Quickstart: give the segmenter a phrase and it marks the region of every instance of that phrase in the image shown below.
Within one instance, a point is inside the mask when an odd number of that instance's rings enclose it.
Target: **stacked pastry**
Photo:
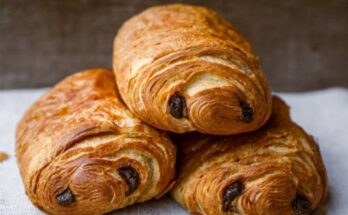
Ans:
[[[30,108],[21,121],[17,130],[17,143],[16,148],[17,158],[27,195],[40,209],[52,214],[102,214],[138,202],[161,196],[170,188],[173,182],[176,151],[174,146],[163,132],[158,131],[137,119],[127,110],[118,97],[113,75],[111,71],[103,69],[93,69],[69,77],[58,84],[41,98]]]
[[[190,212],[196,214],[248,214],[252,215],[275,214],[309,214],[323,202],[327,194],[327,177],[318,146],[310,136],[290,119],[288,107],[281,99],[272,96],[266,79],[248,41],[229,23],[215,13],[205,8],[186,5],[171,5],[150,8],[126,21],[115,38],[113,58],[113,72],[103,69],[93,69],[70,76],[58,84],[31,107],[18,125],[16,150],[18,163],[27,194],[36,206],[50,214],[101,214],[136,203],[159,197],[169,191],[174,199]]]

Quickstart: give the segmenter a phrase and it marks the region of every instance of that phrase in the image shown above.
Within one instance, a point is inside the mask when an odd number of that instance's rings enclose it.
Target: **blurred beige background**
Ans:
[[[247,36],[252,43],[255,51],[260,58],[273,90],[280,91],[304,91],[318,89],[333,86],[348,86],[348,1],[344,0],[256,0],[208,0],[172,1],[150,0],[60,0],[0,0],[0,89],[17,88],[33,88],[50,86],[69,74],[92,67],[111,67],[112,42],[115,34],[123,21],[146,8],[153,5],[177,2],[182,2],[207,6],[217,11],[223,16],[230,21]]]

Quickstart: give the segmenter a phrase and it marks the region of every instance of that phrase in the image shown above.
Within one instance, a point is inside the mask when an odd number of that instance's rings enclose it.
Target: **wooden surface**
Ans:
[[[123,21],[135,14],[152,5],[169,3],[174,1],[149,0],[47,0],[0,0],[0,88],[28,88],[50,86],[69,74],[92,67],[111,67],[112,42],[115,34]],[[289,91],[297,91],[310,90],[332,86],[348,86],[348,1],[344,0],[285,0],[281,1],[261,0],[256,1],[248,0],[193,0],[189,1],[175,1],[204,5],[216,10],[244,33],[254,45],[255,52],[259,55],[265,71],[274,90]]]

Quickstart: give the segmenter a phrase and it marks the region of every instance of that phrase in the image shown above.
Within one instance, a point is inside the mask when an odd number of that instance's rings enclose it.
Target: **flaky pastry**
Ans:
[[[274,97],[273,102],[273,114],[265,126],[255,132],[233,136],[211,136],[199,134],[190,134],[175,138],[179,151],[178,162],[177,182],[171,192],[176,201],[189,211],[196,214],[216,215],[220,214],[239,215],[299,215],[310,214],[326,197],[328,188],[326,171],[322,160],[318,146],[310,135],[290,120],[288,108],[285,103],[278,98]]]
[[[142,202],[152,198],[161,196],[169,189],[173,182],[176,150],[166,135],[146,125],[132,115],[118,98],[112,71],[104,69],[91,69],[68,77],[39,99],[28,111],[18,125],[16,139],[16,155],[26,192],[32,202],[42,210],[51,214],[102,214],[138,202]]]
[[[114,71],[121,96],[128,107],[133,113],[144,121],[160,129],[180,133],[195,131],[212,134],[234,134],[256,130],[266,122],[271,112],[271,96],[269,87],[260,66],[258,59],[253,52],[249,43],[234,27],[214,12],[202,7],[177,4],[173,5],[152,7],[126,21],[119,31],[114,41],[113,62]]]

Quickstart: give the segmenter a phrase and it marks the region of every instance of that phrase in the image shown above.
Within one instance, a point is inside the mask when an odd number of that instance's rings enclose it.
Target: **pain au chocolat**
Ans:
[[[164,134],[143,123],[132,115],[125,107],[118,97],[112,71],[104,69],[93,69],[70,76],[59,83],[51,90],[38,100],[28,111],[18,125],[16,139],[16,155],[26,192],[32,202],[42,210],[51,214],[102,214],[138,202],[142,202],[155,197],[159,197],[171,187],[174,177],[176,148]]]
[[[326,171],[322,160],[318,146],[310,136],[290,119],[288,108],[285,103],[278,98],[274,97],[273,102],[273,114],[265,126],[255,132],[233,136],[211,136],[200,134],[190,134],[175,138],[179,151],[178,159],[177,182],[171,192],[174,199],[190,212],[194,214],[214,215],[221,214],[237,215],[241,214],[250,215],[308,215],[325,200],[328,188]]]
[[[114,71],[119,91],[128,108],[137,116],[144,121],[160,129],[180,133],[191,131],[198,131],[203,133],[224,135],[241,133],[255,130],[264,124],[270,116],[271,110],[271,95],[269,87],[260,66],[258,59],[253,52],[249,43],[232,25],[212,11],[202,7],[177,4],[172,5],[152,7],[126,21],[119,31],[114,41],[113,62]]]

